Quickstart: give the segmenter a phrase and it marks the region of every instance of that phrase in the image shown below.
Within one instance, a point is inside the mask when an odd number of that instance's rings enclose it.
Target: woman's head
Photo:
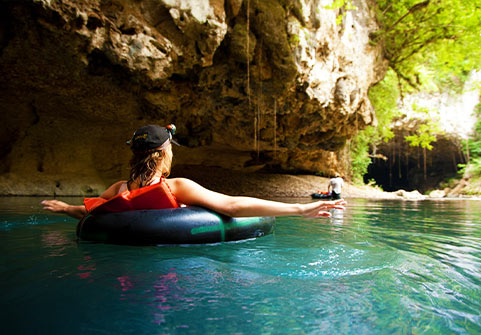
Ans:
[[[134,134],[131,140],[127,142],[131,147],[133,154],[130,163],[131,169],[130,173],[129,186],[135,181],[141,187],[149,185],[155,177],[167,177],[170,173],[171,165],[173,156],[171,142],[177,143],[171,138],[175,132],[175,126],[171,125],[166,127],[162,127],[154,125],[149,125],[138,129]]]
[[[135,131],[131,140],[127,141],[127,144],[130,145],[131,149],[134,153],[139,152],[144,152],[149,151],[155,149],[163,148],[163,146],[166,146],[172,142],[176,144],[178,143],[172,139],[176,131],[176,126],[172,124],[166,127],[162,127],[157,125],[147,125],[140,128]]]

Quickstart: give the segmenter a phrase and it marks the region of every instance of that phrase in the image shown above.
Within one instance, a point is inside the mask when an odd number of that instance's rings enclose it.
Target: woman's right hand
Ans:
[[[56,213],[60,213],[65,214],[74,218],[80,219],[88,213],[84,205],[80,205],[76,206],[74,205],[70,205],[64,202],[57,200],[44,200],[40,203],[43,205],[43,209]]]
[[[43,209],[46,210],[56,213],[66,213],[70,205],[64,202],[57,200],[44,200],[40,203],[43,205]]]

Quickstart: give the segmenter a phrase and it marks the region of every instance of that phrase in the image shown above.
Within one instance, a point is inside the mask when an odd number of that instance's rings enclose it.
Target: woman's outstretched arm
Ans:
[[[44,210],[48,210],[55,213],[60,213],[65,214],[74,218],[80,219],[88,213],[84,205],[71,205],[59,200],[44,200],[41,202]],[[126,181],[119,181],[110,186],[106,191],[104,191],[100,197],[108,200],[117,194],[122,183]]]
[[[87,211],[84,205],[71,205],[59,200],[44,200],[40,203],[44,206],[43,209],[48,210],[55,213],[60,213],[65,214],[74,218],[81,219],[87,212]]]
[[[303,204],[292,204],[249,197],[235,197],[226,195],[209,190],[188,179],[182,178],[167,179],[169,186],[179,202],[188,205],[195,205],[205,207],[217,212],[233,217],[266,216],[287,216],[294,215],[308,217],[330,216],[331,215],[327,210],[332,208],[343,209],[346,203],[344,200],[330,201],[321,201]]]

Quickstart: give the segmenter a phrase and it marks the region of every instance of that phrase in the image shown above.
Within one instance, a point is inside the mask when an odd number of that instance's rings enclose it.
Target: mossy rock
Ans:
[[[286,83],[292,82],[296,76],[297,70],[294,58],[290,46],[285,24],[279,24],[287,21],[286,20],[287,15],[285,10],[277,0],[264,0],[258,1],[251,5],[250,14],[251,29],[257,37],[258,44],[262,43],[262,46],[270,56],[270,62],[272,67],[275,71],[276,75],[274,79]]]
[[[253,61],[256,44],[257,40],[255,35],[249,30],[249,35],[248,33],[247,22],[239,22],[235,24],[235,25],[231,33],[230,46],[230,53],[233,58],[237,61],[244,64],[250,63]],[[248,53],[247,51],[247,47],[249,47]]]

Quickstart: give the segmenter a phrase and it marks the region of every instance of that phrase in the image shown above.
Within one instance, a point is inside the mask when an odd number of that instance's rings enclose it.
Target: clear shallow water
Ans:
[[[3,334],[320,334],[481,334],[481,203],[477,201],[432,201],[414,202],[350,200],[347,211],[335,211],[332,219],[309,220],[298,218],[281,218],[277,220],[275,233],[255,240],[202,246],[175,246],[135,247],[75,242],[75,220],[41,211],[38,198],[0,198],[1,306],[0,320]]]

